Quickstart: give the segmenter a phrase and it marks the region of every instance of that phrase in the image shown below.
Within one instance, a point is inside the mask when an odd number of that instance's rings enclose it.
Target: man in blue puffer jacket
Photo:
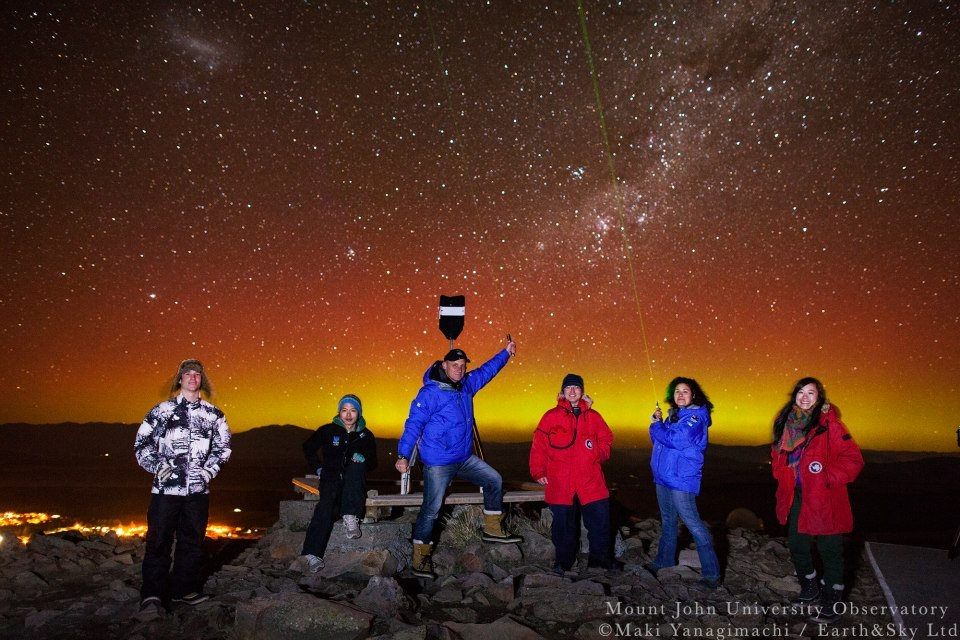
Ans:
[[[499,473],[472,453],[472,431],[474,423],[473,396],[499,373],[516,351],[516,344],[511,339],[506,347],[477,369],[467,373],[468,356],[460,349],[450,350],[442,361],[435,361],[425,373],[423,386],[412,403],[398,446],[397,470],[405,474],[409,468],[409,459],[415,446],[419,446],[419,456],[423,463],[424,498],[413,532],[413,574],[424,577],[433,577],[430,542],[435,521],[442,506],[445,490],[456,476],[482,487],[484,502],[484,523],[481,535],[485,542],[514,543],[523,540],[505,532],[502,527],[502,479]]]

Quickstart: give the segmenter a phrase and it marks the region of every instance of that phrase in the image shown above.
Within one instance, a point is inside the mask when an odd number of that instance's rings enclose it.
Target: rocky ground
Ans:
[[[434,557],[440,579],[420,580],[409,573],[411,516],[364,525],[361,540],[347,540],[337,524],[320,575],[306,574],[298,555],[304,533],[279,522],[270,532],[211,576],[204,587],[212,599],[194,608],[180,604],[158,619],[147,621],[137,619],[142,540],[72,534],[34,535],[28,545],[0,545],[0,638],[63,638],[295,640],[311,638],[463,638],[467,639],[649,637],[818,637],[826,632],[786,605],[798,591],[784,540],[737,528],[726,535],[724,585],[715,591],[700,586],[696,550],[682,550],[680,566],[652,575],[642,568],[659,537],[659,522],[647,519],[621,531],[617,546],[625,565],[622,573],[583,569],[560,577],[549,572],[552,561],[548,509],[539,521],[517,518],[512,524],[525,538],[519,545],[484,545],[476,534],[478,510],[459,507],[447,524]],[[857,605],[884,605],[883,595],[866,562],[860,562],[847,600]],[[835,630],[887,623],[891,620],[847,613]]]

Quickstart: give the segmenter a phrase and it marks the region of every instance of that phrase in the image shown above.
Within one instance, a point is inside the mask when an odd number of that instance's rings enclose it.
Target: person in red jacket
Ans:
[[[819,623],[833,623],[841,617],[836,607],[844,590],[843,534],[852,531],[853,519],[847,487],[859,474],[864,464],[860,450],[840,419],[839,410],[828,402],[822,383],[815,378],[806,377],[795,383],[789,400],[775,418],[772,448],[772,472],[777,481],[776,512],[779,522],[788,526],[788,545],[801,587],[799,602],[805,604],[820,600],[810,620]],[[823,564],[823,575],[819,584],[811,551],[815,543]]]
[[[610,528],[609,492],[600,465],[610,457],[613,434],[601,416],[584,397],[583,377],[568,373],[563,380],[557,406],[545,413],[533,435],[529,464],[531,476],[544,487],[545,501],[550,507],[553,518],[551,533],[556,555],[553,570],[560,575],[571,569],[576,559],[579,529],[578,511],[587,529],[589,546],[588,567],[611,569],[617,566],[612,556]]]

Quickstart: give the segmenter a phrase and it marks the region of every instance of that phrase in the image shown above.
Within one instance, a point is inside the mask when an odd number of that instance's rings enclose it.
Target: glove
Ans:
[[[351,459],[353,462],[357,463],[361,463],[365,462],[365,458],[362,454],[358,453],[354,453]]]
[[[161,484],[166,482],[173,475],[175,468],[171,465],[164,459],[161,463],[157,470],[156,474],[157,478]]]

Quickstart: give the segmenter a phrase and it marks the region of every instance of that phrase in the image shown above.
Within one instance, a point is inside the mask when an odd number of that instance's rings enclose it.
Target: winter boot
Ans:
[[[360,529],[358,516],[353,515],[344,515],[343,520],[346,531],[346,537],[349,539],[359,539],[362,535],[361,529]]]
[[[505,543],[519,543],[523,541],[521,537],[509,534],[503,529],[502,524],[503,515],[501,511],[488,512],[485,509],[483,513],[484,523],[481,532],[481,538],[484,542]]]
[[[794,604],[801,606],[809,605],[819,598],[821,590],[819,582],[816,578],[816,571],[808,576],[798,576],[801,589],[799,595],[794,599]]]
[[[435,579],[438,576],[433,572],[432,565],[431,550],[432,545],[414,540],[411,567],[413,575],[420,577]]]
[[[817,605],[813,607],[814,613],[809,618],[809,622],[831,624],[840,620],[841,616],[839,612],[839,607],[836,606],[841,600],[844,585],[838,584],[832,585],[822,585],[821,590],[820,599]]]

